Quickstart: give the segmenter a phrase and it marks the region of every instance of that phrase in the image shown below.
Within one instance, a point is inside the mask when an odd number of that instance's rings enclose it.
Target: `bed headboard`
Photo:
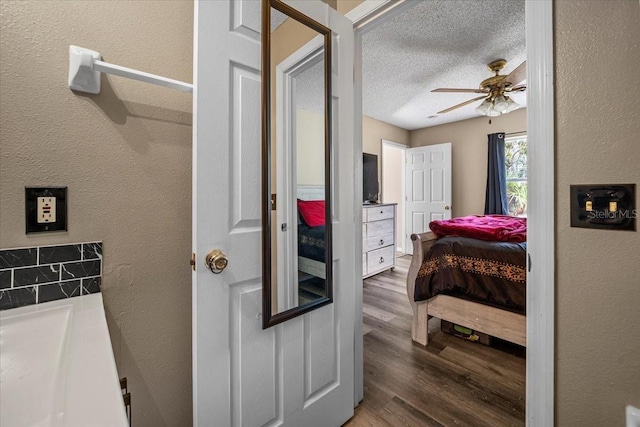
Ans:
[[[321,185],[298,185],[297,188],[297,198],[301,200],[325,200],[325,187]]]

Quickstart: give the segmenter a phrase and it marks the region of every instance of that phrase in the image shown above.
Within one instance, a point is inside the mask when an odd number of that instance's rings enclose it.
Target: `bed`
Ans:
[[[526,220],[516,222],[524,225],[510,234],[501,235],[478,228],[471,235],[443,230],[439,227],[451,224],[444,221],[431,222],[430,227],[436,231],[412,235],[413,247],[413,256],[407,279],[407,294],[413,311],[412,340],[423,345],[428,345],[428,332],[427,321],[431,316],[455,323],[526,347],[526,240]],[[482,221],[485,215],[447,221]]]
[[[326,274],[325,257],[325,226],[310,227],[304,223],[298,224],[298,270],[311,275],[324,279]]]
[[[324,279],[326,278],[325,253],[325,226],[309,227],[299,216],[298,221],[297,237],[298,243],[298,271]],[[296,191],[297,198],[304,201],[321,200],[325,200],[325,186],[299,185]]]

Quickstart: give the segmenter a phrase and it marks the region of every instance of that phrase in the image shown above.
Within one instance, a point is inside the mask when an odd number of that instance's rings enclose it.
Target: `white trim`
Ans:
[[[397,208],[396,206],[396,223],[400,217],[402,224],[402,231],[401,235],[398,235],[397,230],[397,223],[394,232],[396,236],[395,243],[397,251],[405,253],[406,243],[406,220],[404,217],[406,197],[405,193],[406,185],[406,179],[405,174],[406,162],[402,160],[401,165],[402,170],[401,175],[403,177],[402,184],[400,201]],[[385,145],[393,148],[403,150],[403,159],[406,159],[406,151],[409,147],[403,144],[383,139],[381,139],[381,165],[380,188],[381,200],[384,204],[384,192],[382,191],[384,187],[384,147]],[[398,206],[403,212],[403,216],[397,215]]]
[[[384,139],[381,139],[381,145],[387,145],[406,150],[407,148],[411,148],[410,147],[404,144],[399,143]]]
[[[354,22],[354,28],[359,36],[373,29],[385,21],[401,13],[423,0],[365,0],[360,5],[348,12],[345,16]]]
[[[527,330],[526,421],[529,426],[554,426],[554,344],[555,289],[554,196],[554,105],[553,72],[553,0],[526,0],[526,35],[528,98],[527,103],[528,141],[534,141],[528,150],[529,172],[529,197],[535,201],[530,210],[529,224],[528,253],[532,261],[529,267],[527,293]],[[356,28],[354,73],[362,73],[362,34],[394,15],[400,13],[415,4],[415,0],[366,0],[361,4],[345,15],[354,22]],[[356,198],[360,197],[362,186],[362,88],[360,84],[354,84],[355,105],[354,110],[354,164]],[[355,402],[363,399],[362,337],[356,325]],[[355,226],[356,256],[361,252],[361,227]],[[358,287],[356,299],[355,313],[362,313],[362,288]],[[357,222],[362,221],[359,212],[353,212]]]
[[[525,5],[526,15],[527,81],[528,198],[535,203],[528,203],[528,253],[529,259],[527,282],[527,353],[526,376],[526,424],[530,426],[554,426],[554,391],[555,287],[554,196],[555,192],[554,153],[553,12],[552,0],[528,0]]]
[[[418,0],[365,0],[364,2],[349,12],[345,16],[354,22],[355,33],[354,44],[354,73],[362,74],[362,35],[379,24],[384,20],[396,15],[416,4]],[[354,259],[359,259],[362,254],[362,185],[362,176],[363,172],[362,157],[363,150],[362,143],[362,95],[361,78],[354,82],[353,92],[354,98],[354,114],[353,145],[354,160],[353,164],[354,174],[354,209],[353,216],[355,224],[354,237]],[[355,312],[360,320],[355,320],[354,351],[354,402],[359,403],[364,397],[362,320],[363,306],[362,279],[363,274],[361,264],[356,261],[354,282],[355,286]]]

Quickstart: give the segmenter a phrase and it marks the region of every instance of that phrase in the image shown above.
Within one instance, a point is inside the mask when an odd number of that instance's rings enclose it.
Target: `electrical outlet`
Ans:
[[[37,197],[37,223],[47,223],[56,222],[56,197]]]
[[[67,230],[67,207],[66,209],[67,198],[66,193],[67,187],[25,187],[25,194],[26,233],[39,232],[60,231]]]

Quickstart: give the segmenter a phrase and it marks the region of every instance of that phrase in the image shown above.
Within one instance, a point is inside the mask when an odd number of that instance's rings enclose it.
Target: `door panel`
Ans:
[[[305,362],[305,403],[312,399],[323,389],[337,382],[337,363],[338,359],[336,338],[340,335],[336,332],[335,319],[335,315],[333,306],[329,306],[330,308],[326,310],[319,310],[309,313],[308,317],[304,319],[304,326],[305,348],[304,358]]]
[[[232,111],[233,135],[229,149],[232,153],[230,205],[232,212],[232,233],[240,233],[244,232],[255,233],[261,225],[260,195],[261,183],[261,151],[259,150],[261,142],[261,110],[255,106],[261,103],[261,78],[259,69],[250,69],[237,64],[230,64],[233,77],[231,98],[233,99]]]
[[[445,193],[446,189],[444,183],[445,183],[445,179],[444,175],[445,173],[444,169],[430,169],[431,177],[430,185],[431,183],[430,200],[433,203],[445,203]]]
[[[412,201],[417,202],[421,201],[425,201],[424,197],[425,195],[425,175],[423,170],[413,170],[412,173]]]
[[[232,381],[231,388],[233,408],[232,419],[232,425],[262,426],[274,421],[280,414],[279,407],[280,395],[278,382],[280,375],[280,368],[278,350],[279,330],[273,328],[263,332],[258,316],[251,316],[251,313],[259,313],[262,302],[261,283],[237,286],[232,291],[232,311],[230,316],[233,320],[231,334],[231,363]]]
[[[413,249],[412,243],[408,238],[411,234],[429,231],[428,225],[430,221],[451,218],[451,189],[452,185],[451,170],[451,143],[435,145],[408,149],[407,154],[406,182],[407,190],[406,213],[406,253],[411,254]]]
[[[354,216],[353,142],[353,87],[349,84],[339,84],[341,79],[353,77],[353,24],[319,1],[288,3],[335,31],[333,48],[334,119],[342,113],[341,121],[334,120],[333,136],[334,180],[334,303],[266,330],[262,330],[261,177],[261,48],[260,43],[261,3],[253,0],[195,1],[193,157],[193,250],[196,255],[196,268],[193,274],[193,352],[194,426],[340,426],[353,414],[354,364],[355,247],[353,221],[343,221]],[[227,268],[219,274],[213,274],[203,263],[206,253],[217,248],[225,252],[229,260]]]
[[[234,1],[231,6],[232,8],[231,13],[233,25],[233,30],[252,38],[259,42],[261,33],[261,5],[259,1]]]

